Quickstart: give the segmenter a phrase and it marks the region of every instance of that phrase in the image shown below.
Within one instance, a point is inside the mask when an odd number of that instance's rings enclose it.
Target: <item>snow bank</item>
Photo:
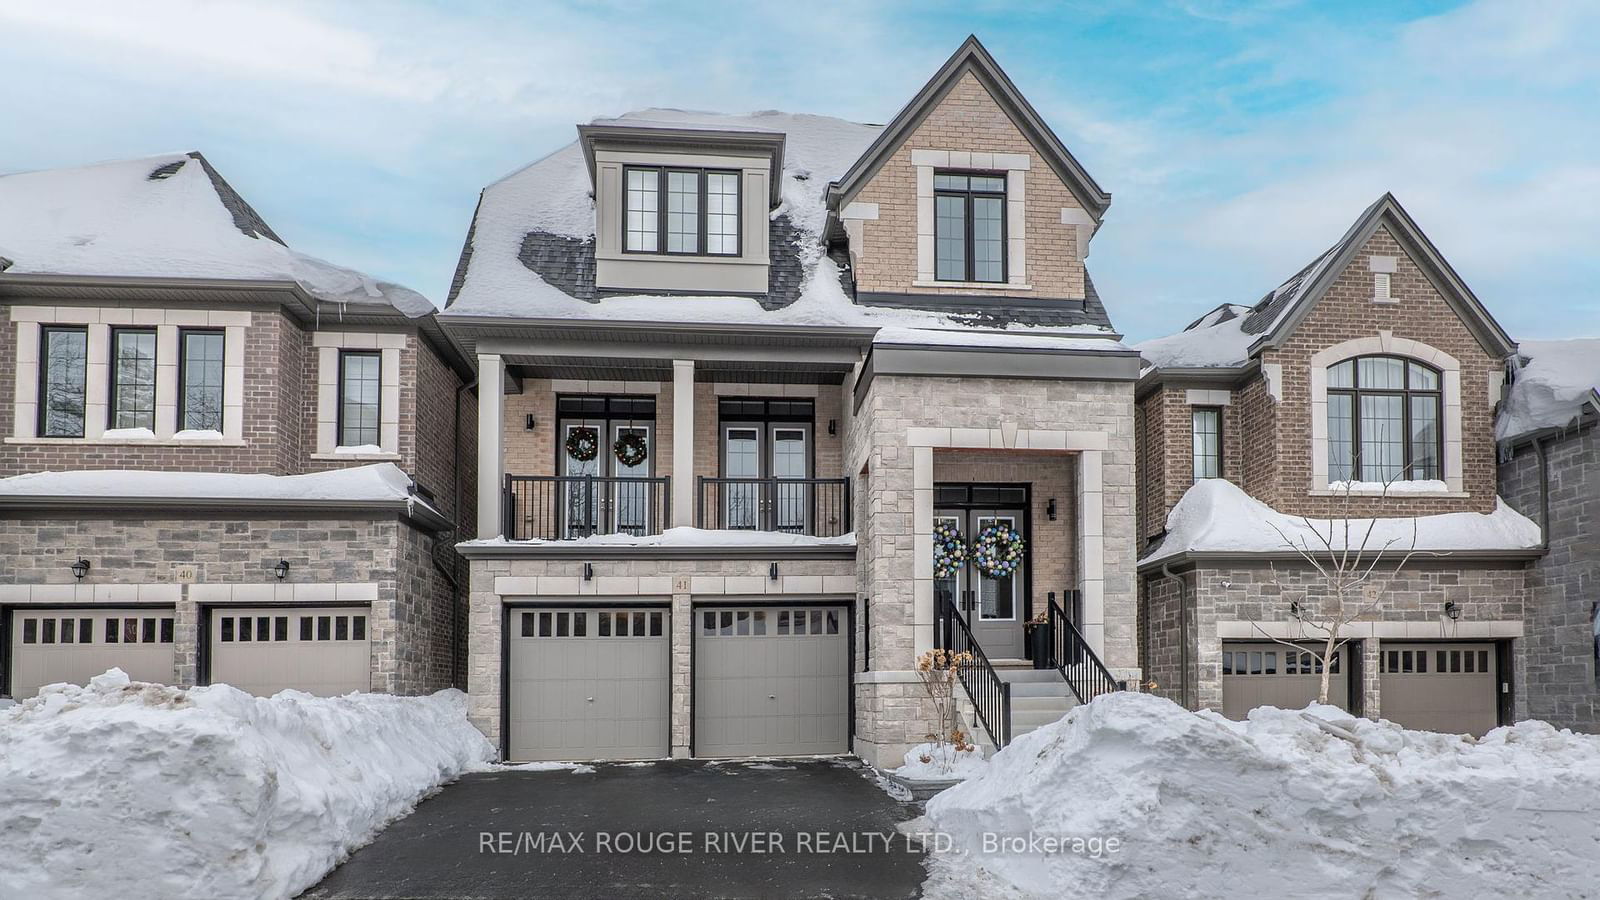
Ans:
[[[250,474],[128,470],[91,470],[33,473],[0,479],[0,498],[90,496],[119,499],[181,497],[213,499],[382,501],[411,499],[411,478],[391,462],[289,476]]]
[[[1347,533],[1345,520],[1306,519],[1278,512],[1223,479],[1204,479],[1192,485],[1167,518],[1167,535],[1156,549],[1139,561],[1143,565],[1185,552],[1208,551],[1265,552],[1301,550],[1323,552],[1326,540],[1335,549],[1345,548]],[[1371,555],[1388,546],[1392,555],[1412,549],[1446,552],[1451,551],[1528,549],[1540,545],[1541,535],[1538,525],[1498,500],[1493,514],[1455,513],[1410,517],[1348,520],[1348,543],[1353,550],[1364,546]]]
[[[1575,735],[1535,721],[1495,730],[1477,742],[1455,736],[1407,731],[1386,721],[1352,720],[1330,706],[1302,712],[1258,708],[1247,723],[1232,723],[1211,712],[1191,713],[1164,699],[1130,692],[1108,695],[1014,741],[992,759],[986,773],[943,792],[927,804],[931,827],[950,835],[956,852],[938,855],[934,884],[950,896],[973,896],[998,884],[1029,896],[1141,897],[1580,896],[1600,882],[1600,736]],[[984,852],[984,834],[1061,839],[1060,852]],[[1107,843],[1074,847],[1073,838],[1099,838]],[[1320,728],[1311,714],[1337,724]]]
[[[915,780],[934,780],[965,779],[977,776],[986,770],[987,762],[978,748],[958,752],[950,745],[941,746],[930,743],[923,743],[915,746],[906,752],[903,765],[892,771],[903,778]]]
[[[8,850],[0,859],[0,896],[40,898],[89,896],[130,898],[291,897],[309,887],[392,820],[409,812],[424,795],[493,757],[492,746],[466,719],[467,696],[451,689],[425,698],[361,693],[326,699],[291,691],[260,699],[223,684],[189,690],[134,682],[115,669],[85,686],[53,685],[20,705],[0,711],[0,836]]]
[[[1497,423],[1496,433],[1499,439],[1509,439],[1547,428],[1567,427],[1579,416],[1586,402],[1600,408],[1600,338],[1555,341],[1525,341],[1520,344],[1518,357],[1529,361],[1520,364]]]

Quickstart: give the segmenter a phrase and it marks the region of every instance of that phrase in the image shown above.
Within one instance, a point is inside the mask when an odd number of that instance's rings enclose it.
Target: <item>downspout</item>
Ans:
[[[1179,587],[1179,615],[1180,637],[1179,648],[1180,696],[1182,705],[1188,708],[1189,689],[1191,685],[1191,679],[1189,655],[1189,646],[1187,592],[1186,580],[1180,575],[1173,572],[1169,563],[1163,562],[1161,570],[1163,577],[1177,580]]]
[[[1550,546],[1550,532],[1549,528],[1550,514],[1548,461],[1546,446],[1547,437],[1536,437],[1533,443],[1538,462],[1540,505],[1541,550],[1548,551]]]

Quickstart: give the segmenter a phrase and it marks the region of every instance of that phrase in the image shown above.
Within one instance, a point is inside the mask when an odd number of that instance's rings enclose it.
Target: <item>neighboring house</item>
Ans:
[[[1109,200],[975,39],[969,39],[887,126],[775,111],[736,116],[655,109],[578,125],[578,140],[483,190],[441,322],[475,357],[480,380],[477,539],[459,546],[472,563],[468,686],[473,720],[513,759],[855,752],[872,763],[894,765],[933,728],[915,660],[937,643],[983,651],[966,676],[980,737],[995,743],[1061,713],[1073,688],[1089,693],[1140,675],[1135,654],[1133,404],[1138,355],[1119,342],[1083,263]],[[1022,534],[1026,548],[1015,574],[987,577],[975,565],[935,578],[934,525],[956,527],[966,540],[1002,522]],[[1064,668],[1025,673],[1024,623],[1052,603],[1088,646],[1051,654]]]
[[[1533,619],[1526,609],[1526,562],[1541,553],[1538,526],[1497,500],[1494,415],[1515,346],[1393,196],[1385,195],[1363,212],[1339,242],[1252,306],[1223,305],[1182,332],[1138,346],[1148,366],[1138,385],[1141,664],[1155,691],[1193,708],[1211,708],[1239,718],[1257,704],[1298,707],[1315,698],[1319,671],[1313,659],[1271,640],[1317,637],[1297,620],[1328,613],[1328,582],[1289,545],[1321,549],[1305,518],[1340,545],[1346,519],[1377,518],[1369,551],[1390,547],[1375,576],[1380,603],[1341,634],[1354,640],[1340,656],[1331,703],[1415,727],[1479,733],[1527,714],[1530,693],[1523,689]],[[1396,576],[1393,564],[1412,547],[1434,551],[1415,558]],[[1359,548],[1367,524],[1357,521],[1348,544]]]
[[[1530,566],[1528,573],[1528,641],[1525,683],[1528,716],[1581,731],[1600,732],[1600,690],[1596,661],[1600,650],[1600,448],[1600,339],[1522,342],[1511,367],[1511,386],[1496,427],[1501,444],[1500,490],[1510,504],[1542,525],[1548,553]]]
[[[25,698],[50,681],[80,681],[115,665],[137,678],[186,685],[223,681],[263,695],[290,687],[324,695],[358,689],[425,693],[461,682],[462,608],[457,592],[466,570],[453,548],[459,523],[472,518],[473,404],[460,398],[472,368],[436,323],[432,303],[412,291],[297,253],[281,240],[200,154],[189,152],[0,178],[0,411],[0,629],[5,695]]]

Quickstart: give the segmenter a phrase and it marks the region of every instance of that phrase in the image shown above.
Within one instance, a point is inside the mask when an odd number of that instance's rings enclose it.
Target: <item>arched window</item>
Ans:
[[[1442,396],[1440,370],[1406,358],[1374,355],[1345,360],[1327,368],[1329,479],[1335,481],[1379,482],[1442,479],[1443,441],[1441,423]]]

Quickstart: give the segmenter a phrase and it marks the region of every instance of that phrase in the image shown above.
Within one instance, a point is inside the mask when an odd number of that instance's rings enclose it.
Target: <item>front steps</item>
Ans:
[[[1036,670],[1027,660],[995,660],[992,664],[1001,680],[1010,684],[1011,702],[1011,740],[1060,719],[1078,703],[1070,688],[1056,669]],[[961,716],[974,740],[987,759],[997,750],[977,717],[975,709],[962,690],[958,706]]]

